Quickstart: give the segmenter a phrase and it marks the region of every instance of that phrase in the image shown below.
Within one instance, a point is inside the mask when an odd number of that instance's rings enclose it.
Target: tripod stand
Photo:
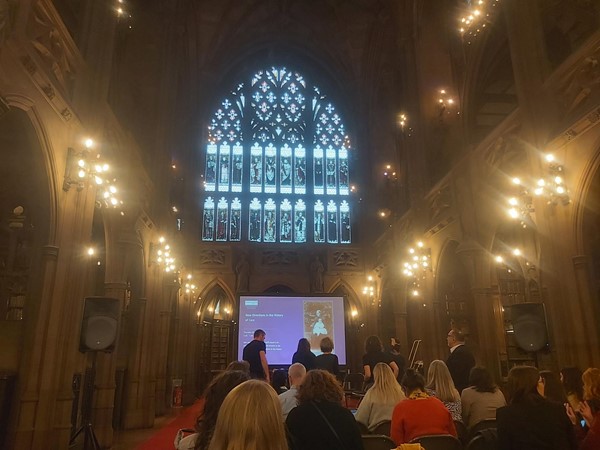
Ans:
[[[97,350],[92,353],[92,364],[90,370],[86,373],[81,412],[82,412],[82,423],[78,430],[74,433],[69,442],[69,448],[74,447],[76,439],[83,433],[84,435],[83,450],[100,450],[100,446],[93,429],[91,418],[96,368]]]

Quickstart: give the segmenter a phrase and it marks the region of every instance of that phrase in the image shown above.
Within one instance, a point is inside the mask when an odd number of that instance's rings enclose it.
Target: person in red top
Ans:
[[[408,398],[401,401],[395,406],[392,416],[391,425],[391,438],[398,445],[409,442],[418,437],[428,435],[442,435],[446,434],[458,437],[451,415],[442,402],[434,397],[430,397],[425,391],[425,380],[422,375],[413,369],[408,369],[402,380],[402,385]]]

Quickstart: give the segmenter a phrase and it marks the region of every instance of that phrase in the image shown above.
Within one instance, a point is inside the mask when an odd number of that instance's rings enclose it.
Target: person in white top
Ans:
[[[393,409],[400,401],[406,399],[405,395],[397,381],[392,370],[388,364],[384,363],[377,363],[374,368],[374,384],[366,393],[357,410],[355,415],[355,419],[366,426],[370,431],[374,429],[376,425],[386,420],[391,420]]]
[[[288,390],[279,395],[279,400],[282,408],[283,420],[285,421],[290,411],[298,405],[298,401],[296,397],[297,396],[298,388],[306,376],[306,368],[300,363],[293,363],[288,370],[288,375],[290,387]]]

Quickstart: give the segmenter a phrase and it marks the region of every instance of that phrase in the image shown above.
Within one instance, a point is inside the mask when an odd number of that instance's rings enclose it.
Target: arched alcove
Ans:
[[[455,241],[450,241],[443,248],[437,269],[437,292],[436,296],[439,300],[441,313],[440,322],[440,332],[444,333],[451,328],[458,329],[467,335],[473,347],[477,347],[478,340],[477,327],[474,321],[474,310],[472,290],[469,280],[469,276],[465,267],[457,254],[459,243]]]
[[[200,393],[204,387],[208,383],[215,373],[224,370],[229,362],[234,359],[235,337],[236,330],[234,317],[235,305],[234,299],[226,290],[220,282],[214,282],[200,296],[201,300],[198,304],[197,317],[196,363],[197,373],[196,391]]]
[[[362,329],[364,312],[361,307],[357,296],[353,289],[344,282],[339,282],[331,291],[332,295],[340,296],[344,298],[345,319],[346,341],[346,346],[347,366],[353,371],[359,370],[361,366],[362,346],[361,342],[362,338],[361,329]]]

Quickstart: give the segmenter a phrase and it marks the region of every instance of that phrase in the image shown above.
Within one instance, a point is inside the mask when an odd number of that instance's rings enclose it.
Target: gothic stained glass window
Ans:
[[[282,67],[256,71],[247,82],[240,83],[222,99],[210,117],[205,151],[204,186],[202,240],[219,242],[248,240],[255,242],[308,243],[351,244],[350,163],[352,159],[350,143],[341,115],[332,102],[314,85],[297,72]]]

